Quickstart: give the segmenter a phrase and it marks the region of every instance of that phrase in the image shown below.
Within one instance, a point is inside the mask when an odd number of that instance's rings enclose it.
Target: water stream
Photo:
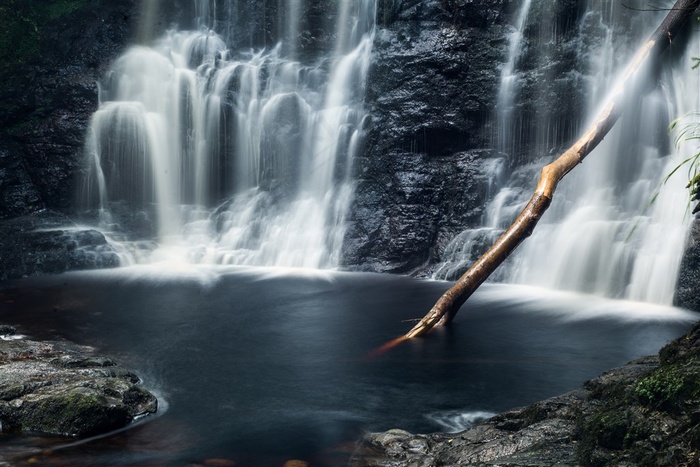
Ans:
[[[83,191],[84,205],[99,213],[100,227],[121,250],[122,262],[179,261],[214,264],[267,265],[325,268],[337,266],[353,184],[349,176],[355,154],[361,149],[364,86],[373,39],[375,0],[338,0],[333,48],[302,62],[298,58],[299,30],[304,1],[280,2],[280,40],[274,47],[257,50],[237,49],[212,27],[230,24],[232,20],[218,20],[216,1],[195,1],[198,31],[171,30],[152,45],[133,47],[117,60],[101,84],[100,105],[91,122],[87,144],[91,171]],[[141,236],[124,228],[125,223],[143,226]],[[235,6],[229,0],[223,10],[232,15]]]
[[[665,131],[671,121],[700,107],[700,82],[697,71],[692,69],[692,58],[700,53],[697,40],[686,41],[680,37],[670,47],[659,75],[653,74],[627,105],[627,111],[600,146],[560,184],[551,207],[535,231],[498,275],[499,280],[665,304],[671,304],[691,216],[688,209],[687,176],[682,169],[664,183],[664,178],[687,157],[691,147],[672,145],[673,136]],[[548,106],[555,107],[558,103],[543,99],[537,111],[546,117],[530,121],[511,107],[519,100],[526,75],[518,71],[518,60],[524,48],[538,49],[543,27],[551,44],[557,42],[558,33],[550,21],[528,14],[529,2],[524,2],[510,41],[509,56],[504,67],[497,121],[501,126],[495,146],[510,154],[510,177],[495,177],[505,180],[487,207],[482,226],[464,231],[447,248],[445,261],[437,270],[435,278],[450,278],[462,271],[485,245],[491,243],[515,217],[529,200],[541,167],[549,161],[579,133],[562,130],[562,123],[545,116]],[[575,39],[567,45],[573,49],[582,68],[564,76],[551,76],[543,86],[556,85],[557,78],[580,82],[586,99],[571,111],[580,114],[580,128],[585,128],[593,119],[611,91],[617,86],[617,79],[638,46],[658,25],[665,12],[634,13],[615,2],[593,2],[579,20]],[[531,141],[531,163],[520,164],[514,152],[527,133]],[[552,48],[543,46],[538,61],[554,61],[555,57],[546,55]],[[529,27],[540,32],[527,38],[522,32]],[[545,9],[539,12],[546,17],[549,10]]]

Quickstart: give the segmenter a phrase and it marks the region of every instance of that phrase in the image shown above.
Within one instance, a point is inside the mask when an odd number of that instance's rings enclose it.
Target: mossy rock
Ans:
[[[700,396],[700,371],[692,368],[681,369],[675,366],[661,368],[638,382],[634,390],[635,395],[641,404],[653,408],[676,412],[683,411],[690,404],[697,401]]]
[[[10,424],[9,431],[36,432],[67,436],[87,436],[106,432],[120,428],[126,425],[138,416],[154,412],[157,407],[157,401],[152,395],[143,389],[123,380],[112,378],[102,378],[90,382],[50,385],[8,403],[15,413],[5,421]]]
[[[0,340],[0,355],[4,355],[4,363],[0,365],[0,431],[12,433],[39,433],[55,435],[81,437],[99,434],[122,428],[138,417],[157,411],[157,398],[138,385],[140,379],[131,372],[115,364],[111,359],[93,355],[90,349],[66,343],[42,342],[19,339],[9,341]]]
[[[104,395],[94,389],[82,387],[76,387],[63,391],[54,389],[51,394],[33,394],[19,401],[18,414],[16,423],[21,426],[21,430],[27,432],[37,432],[71,436],[84,436],[107,432],[121,427],[127,424],[130,420],[126,406],[109,401]]]

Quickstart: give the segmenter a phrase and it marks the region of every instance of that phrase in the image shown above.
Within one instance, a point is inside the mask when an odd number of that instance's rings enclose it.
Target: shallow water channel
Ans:
[[[603,371],[643,355],[656,353],[666,342],[686,331],[699,316],[683,310],[512,285],[487,284],[469,300],[451,327],[404,344],[377,358],[366,358],[373,349],[410,328],[412,319],[420,317],[450,284],[396,276],[257,268],[141,267],[27,279],[1,286],[2,322],[19,325],[22,333],[33,339],[65,339],[95,347],[100,354],[111,356],[143,377],[144,385],[160,396],[160,413],[116,434],[82,443],[26,437],[0,437],[0,442],[16,459],[27,459],[38,450],[53,448],[41,461],[58,465],[191,465],[214,459],[254,466],[281,465],[288,459],[301,459],[316,465],[343,465],[352,454],[353,444],[365,432],[399,428],[421,432],[458,430],[474,419],[570,390]]]

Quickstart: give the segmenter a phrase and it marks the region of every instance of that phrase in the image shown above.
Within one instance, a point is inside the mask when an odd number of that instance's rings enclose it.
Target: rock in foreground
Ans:
[[[392,467],[468,466],[506,466],[511,467],[569,465],[598,466],[677,465],[700,465],[700,323],[687,334],[663,348],[658,357],[646,357],[605,373],[572,392],[498,415],[487,421],[460,433],[416,435],[400,430],[368,434],[360,447],[355,465]]]
[[[124,427],[138,417],[153,413],[157,410],[157,398],[138,385],[139,380],[136,375],[118,366],[111,359],[94,356],[90,348],[54,342],[36,342],[15,337],[13,328],[0,325],[0,413],[0,430],[5,433],[28,432],[68,436],[85,436],[96,435]]]

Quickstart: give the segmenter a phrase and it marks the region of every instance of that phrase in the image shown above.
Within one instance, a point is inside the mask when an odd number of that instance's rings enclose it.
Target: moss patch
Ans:
[[[20,411],[20,422],[24,431],[36,431],[67,435],[82,436],[105,432],[124,426],[129,420],[128,414],[124,407],[107,404],[103,396],[96,391],[86,388],[76,388],[62,394],[42,396],[32,400],[24,401]]]
[[[663,367],[638,382],[634,390],[634,394],[641,404],[653,408],[676,412],[683,410],[688,402],[696,400],[700,394],[700,375],[696,369],[679,368],[674,364],[673,366]]]
[[[631,379],[603,381],[592,385],[590,395],[595,401],[595,409],[579,420],[579,438],[578,457],[581,465],[596,466],[631,465],[700,465],[700,327],[696,326],[689,334],[671,343],[660,352],[660,366]]]

